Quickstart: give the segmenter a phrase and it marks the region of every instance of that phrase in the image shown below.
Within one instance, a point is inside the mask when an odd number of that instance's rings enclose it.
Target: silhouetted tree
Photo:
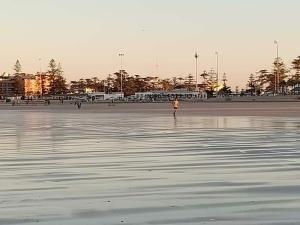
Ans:
[[[160,81],[161,85],[163,91],[171,91],[175,88],[174,87],[171,81],[169,80],[171,79],[164,79]]]
[[[294,73],[292,73],[292,75],[288,81],[287,82],[288,86],[292,87],[292,90],[294,94],[295,92],[295,88],[300,85],[300,56],[299,56],[293,60],[292,63],[292,68],[291,68]]]
[[[21,73],[22,69],[21,65],[19,61],[20,60],[17,60],[14,66],[14,69],[17,74],[20,73]]]
[[[289,72],[286,68],[285,63],[281,60],[283,59],[277,58],[279,59],[275,59],[275,60],[273,63],[273,69],[272,73],[274,81],[274,85],[277,84],[279,90],[276,90],[282,93],[286,92],[285,91],[285,88],[287,84],[286,80],[287,76],[288,71]],[[277,80],[276,78],[277,76]],[[275,88],[274,89],[275,91]]]
[[[255,78],[253,74],[250,74],[248,83],[247,87],[248,86],[250,94],[253,95],[255,94],[253,93],[256,93],[257,86]]]
[[[186,89],[189,91],[190,91],[194,90],[195,86],[194,80],[194,76],[191,74],[189,74],[186,79],[185,84]]]
[[[264,69],[257,72],[257,81],[260,88],[265,92],[270,91],[274,92],[275,84],[275,80],[274,75],[267,70]]]
[[[60,63],[57,65],[54,59],[51,59],[49,63],[49,68],[48,72],[50,83],[50,87],[49,94],[61,94],[66,93],[67,90],[66,85],[66,81],[63,76],[63,71]]]
[[[225,84],[218,92],[218,95],[222,95],[227,96],[232,93],[231,88]]]
[[[23,76],[17,75],[14,78],[15,84],[14,82],[14,87],[15,95],[16,95],[20,96],[24,94],[24,79],[21,77]]]

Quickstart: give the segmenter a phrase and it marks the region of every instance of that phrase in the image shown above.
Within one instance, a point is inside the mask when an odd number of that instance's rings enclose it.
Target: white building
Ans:
[[[119,92],[115,92],[113,93],[107,94],[104,92],[92,92],[87,94],[88,98],[90,98],[90,101],[98,101],[113,100],[120,99],[124,98],[124,93]]]
[[[173,99],[176,97],[182,100],[194,100],[207,99],[207,93],[203,91],[196,91],[178,90],[173,90],[175,91],[166,92],[162,91],[146,92],[139,92],[135,93],[135,99],[144,100],[148,99],[155,100],[164,100]]]

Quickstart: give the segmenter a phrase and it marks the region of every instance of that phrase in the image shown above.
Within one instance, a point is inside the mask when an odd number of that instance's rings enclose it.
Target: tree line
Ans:
[[[67,85],[66,80],[63,75],[63,71],[62,67],[60,63],[57,64],[55,60],[51,59],[49,62],[48,66],[48,70],[45,72],[39,72],[35,75],[38,77],[39,85],[42,88],[39,92],[40,96],[41,95],[53,94],[51,95],[59,94],[63,94],[67,93]],[[21,64],[19,60],[17,60],[14,66],[14,70],[15,72],[14,76],[15,82],[15,94],[20,95],[24,94],[24,79],[26,79],[27,78],[23,76],[22,72],[22,68]]]
[[[296,90],[296,87],[300,86],[300,55],[292,61],[290,66],[288,67],[284,61],[280,58],[276,58],[273,63],[271,71],[264,69],[258,71],[255,75],[251,74],[247,83],[247,88],[246,92],[250,93],[252,95],[260,95],[264,93],[288,94],[295,94]]]
[[[121,90],[121,85],[125,96],[133,95],[137,92],[160,91],[171,91],[175,89],[185,89],[191,91],[195,89],[195,85],[194,77],[190,74],[185,77],[176,77],[161,79],[159,77],[153,76],[143,77],[139,75],[130,75],[124,70],[116,72],[112,75],[108,75],[105,79],[100,79],[96,77],[91,78],[87,79],[80,79],[77,81],[71,81],[70,91],[73,92],[76,90],[90,89],[97,92],[107,92],[105,93],[120,92]]]
[[[143,77],[139,75],[131,75],[125,70],[119,71],[109,75],[104,79],[102,79],[95,77],[84,79],[82,78],[76,81],[71,81],[69,89],[63,74],[63,70],[60,63],[56,63],[55,59],[51,59],[48,65],[48,70],[45,72],[38,72],[37,75],[41,83],[41,94],[45,95],[50,94],[50,95],[70,93],[74,93],[79,90],[83,92],[88,89],[92,91],[109,93],[121,91],[121,86],[125,96],[133,95],[137,92],[158,91],[171,91],[177,89],[184,89],[190,91],[195,90],[196,86],[194,76],[190,74],[186,76],[167,78],[161,79],[156,76],[151,76]],[[15,76],[22,74],[22,67],[19,60],[17,60],[14,66]],[[22,79],[16,79],[16,89],[20,95],[22,92]]]
[[[41,91],[43,95],[48,94],[58,94],[73,93],[77,90],[84,91],[88,89],[92,91],[110,93],[123,91],[125,96],[129,96],[135,94],[136,92],[159,91],[171,91],[177,89],[184,89],[190,91],[196,90],[196,83],[193,75],[190,74],[186,76],[167,78],[162,79],[156,76],[151,76],[143,77],[139,75],[130,75],[124,70],[110,74],[104,79],[99,79],[98,77],[94,77],[86,79],[80,79],[76,81],[71,81],[70,88],[67,88],[66,80],[63,75],[63,70],[61,64],[56,62],[54,59],[51,59],[48,65],[48,71],[36,73],[43,79],[40,79]],[[267,92],[282,94],[291,94],[295,93],[296,87],[300,86],[300,55],[291,62],[291,64],[289,68],[281,58],[276,58],[273,63],[270,71],[263,69],[255,73],[250,75],[244,92],[254,95],[260,95]],[[201,80],[200,89],[206,91],[210,97],[213,93],[227,95],[231,93],[231,88],[226,83],[226,77],[222,78],[223,83],[220,90],[213,74],[204,71],[200,76]],[[22,74],[22,67],[19,60],[17,60],[14,66],[15,75]],[[21,85],[21,79],[16,79],[16,88],[17,92],[21,92]]]

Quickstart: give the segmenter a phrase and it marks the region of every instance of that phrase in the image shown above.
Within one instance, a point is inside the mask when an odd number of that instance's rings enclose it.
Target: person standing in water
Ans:
[[[179,106],[179,102],[177,97],[176,97],[172,104],[173,106],[174,112],[173,110],[173,115],[175,118],[176,114],[177,110],[178,112]]]

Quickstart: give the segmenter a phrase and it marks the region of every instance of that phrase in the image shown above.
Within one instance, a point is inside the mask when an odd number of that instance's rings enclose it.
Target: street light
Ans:
[[[41,66],[41,60],[43,59],[39,58],[38,61],[39,59],[39,67],[40,81],[40,90],[41,100],[43,98],[43,94],[42,81],[42,74],[41,69],[42,71]]]
[[[276,58],[276,62],[277,72],[275,76],[275,82],[274,86],[275,90],[275,93],[278,93],[279,85],[279,44],[277,40],[275,40],[274,43],[276,46],[276,54],[277,52]]]
[[[216,59],[216,88],[218,89],[219,75],[219,55],[218,51],[215,51]]]
[[[121,86],[120,88],[121,92],[122,95],[123,91],[123,60],[124,54],[123,53],[119,53],[119,55],[121,59],[121,68],[120,72],[121,80],[120,84]]]
[[[195,73],[196,83],[196,92],[198,89],[198,60],[199,54],[196,52],[194,56],[196,61],[196,66],[195,64],[196,69]]]

